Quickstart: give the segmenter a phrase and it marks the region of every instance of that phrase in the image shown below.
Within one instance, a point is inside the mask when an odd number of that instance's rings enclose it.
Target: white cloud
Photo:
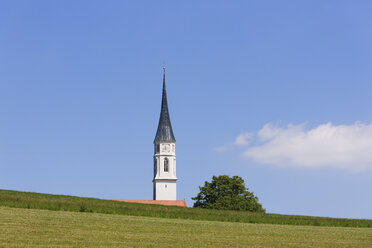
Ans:
[[[233,146],[244,146],[249,144],[249,140],[253,138],[253,134],[251,133],[243,133],[238,136],[233,144]]]
[[[235,147],[240,146],[245,146],[249,144],[250,142],[249,140],[253,138],[253,134],[251,133],[242,133],[237,137],[233,143],[222,146],[215,148],[215,150],[221,152],[226,151]]]
[[[250,147],[244,152],[244,156],[263,164],[282,166],[309,167],[333,167],[344,168],[357,171],[372,169],[372,124],[367,125],[360,123],[356,123],[352,125],[334,125],[327,123],[309,130],[305,130],[305,125],[290,125],[286,128],[281,128],[267,123],[257,134],[260,144]]]

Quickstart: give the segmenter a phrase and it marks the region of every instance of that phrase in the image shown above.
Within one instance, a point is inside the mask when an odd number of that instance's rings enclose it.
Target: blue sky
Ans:
[[[178,197],[192,207],[191,197],[197,194],[199,186],[214,175],[239,175],[245,179],[246,186],[256,194],[268,212],[273,213],[360,218],[372,218],[372,97],[372,3],[367,1],[91,1],[1,1],[0,7],[0,188],[111,199],[152,199],[153,142],[160,113],[162,66],[166,64],[169,111],[177,142]]]

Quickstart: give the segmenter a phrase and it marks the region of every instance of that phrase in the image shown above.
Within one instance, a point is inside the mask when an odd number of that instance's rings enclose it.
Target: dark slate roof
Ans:
[[[170,120],[168,108],[166,91],[165,78],[165,68],[163,68],[164,72],[163,77],[163,86],[162,97],[161,110],[159,122],[157,131],[156,136],[154,142],[164,141],[175,142],[176,142],[173,132]]]

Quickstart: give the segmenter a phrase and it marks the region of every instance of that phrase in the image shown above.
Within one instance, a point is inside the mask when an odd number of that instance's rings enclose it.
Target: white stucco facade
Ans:
[[[177,200],[176,185],[177,180],[176,173],[176,162],[175,143],[171,142],[154,142],[154,167],[153,190],[153,200]]]

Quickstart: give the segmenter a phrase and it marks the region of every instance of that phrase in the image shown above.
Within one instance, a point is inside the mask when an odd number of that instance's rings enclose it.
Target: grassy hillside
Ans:
[[[120,202],[96,199],[92,198],[85,198],[69,196],[44,194],[23,192],[16,191],[0,190],[0,206],[35,209],[56,210],[79,212],[102,213],[123,215],[144,216],[179,219],[200,220],[250,223],[296,225],[325,226],[356,227],[372,227],[372,220],[345,219],[287,215],[269,214],[259,214],[241,211],[230,211],[187,208],[141,204]]]
[[[335,247],[339,248],[346,247],[372,247],[372,228],[364,228],[326,227],[258,224],[189,220],[118,215],[91,213],[85,213],[0,207],[0,247],[14,248],[25,247],[120,247],[287,247]]]

